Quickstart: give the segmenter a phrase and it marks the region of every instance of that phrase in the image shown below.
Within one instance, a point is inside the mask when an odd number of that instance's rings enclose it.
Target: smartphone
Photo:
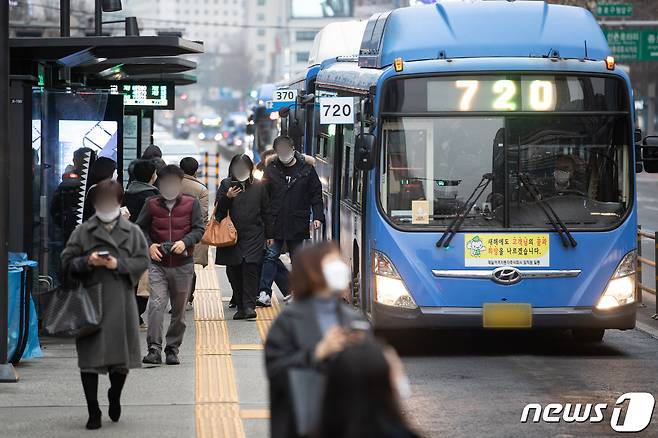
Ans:
[[[350,331],[355,332],[367,332],[371,330],[371,326],[368,322],[359,320],[356,320],[351,322],[349,327]]]
[[[110,252],[108,251],[98,251],[97,254],[99,257],[108,258],[110,257]]]
[[[231,188],[235,188],[242,189],[242,183],[241,183],[237,181],[231,181],[230,186]]]

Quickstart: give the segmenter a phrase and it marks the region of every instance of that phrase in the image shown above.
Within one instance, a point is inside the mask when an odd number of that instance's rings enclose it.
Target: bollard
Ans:
[[[215,152],[215,186],[218,187],[220,182],[220,156],[219,152]]]
[[[209,157],[209,153],[206,151],[204,154],[203,170],[204,174],[204,183],[207,187],[208,185],[208,174],[209,170],[208,167]]]
[[[658,319],[658,262],[658,247],[658,231],[655,231],[654,234],[654,277],[655,281],[654,285],[656,293],[655,300],[656,304],[655,309],[655,313],[653,316],[654,319]]]
[[[639,307],[643,307],[643,301],[642,278],[642,263],[640,259],[642,255],[642,234],[641,236],[642,226],[638,224],[637,243],[637,255],[638,259],[636,265],[636,297],[637,303]]]

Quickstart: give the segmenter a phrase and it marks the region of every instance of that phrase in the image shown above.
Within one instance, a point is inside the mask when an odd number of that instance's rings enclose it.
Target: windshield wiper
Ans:
[[[518,176],[521,182],[521,184],[531,196],[538,204],[556,232],[557,232],[564,246],[567,247],[571,246],[575,248],[578,244],[564,223],[551,206],[543,200],[540,192],[536,185],[526,173],[519,173]]]
[[[463,223],[467,214],[477,202],[490,183],[493,179],[493,173],[487,173],[482,176],[482,178],[478,184],[474,189],[460,210],[459,208],[455,217],[448,226],[439,240],[436,244],[437,247],[443,247],[448,248],[451,241]]]

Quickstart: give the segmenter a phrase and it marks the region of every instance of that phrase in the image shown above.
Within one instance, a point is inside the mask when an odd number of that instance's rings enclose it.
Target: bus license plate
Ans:
[[[483,305],[483,328],[514,328],[519,329],[532,327],[532,305],[524,303],[488,303]]]

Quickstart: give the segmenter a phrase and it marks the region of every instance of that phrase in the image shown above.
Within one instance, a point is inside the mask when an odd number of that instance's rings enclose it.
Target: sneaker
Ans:
[[[233,298],[233,296],[229,302],[228,307],[231,308],[236,308],[237,306]]]
[[[233,320],[244,320],[245,318],[245,312],[241,310],[238,310],[233,316]]]
[[[168,350],[167,352],[166,350],[166,357],[165,361],[167,365],[179,365],[180,361],[177,354],[173,351],[172,350]]]
[[[149,364],[155,364],[157,365],[162,364],[162,359],[160,351],[156,349],[149,349],[149,351],[147,355],[142,359],[142,363]]]
[[[244,319],[255,319],[257,318],[257,314],[255,310],[256,309],[251,308],[247,308],[244,312]]]
[[[186,310],[189,311],[193,310],[193,303],[191,302],[187,302],[186,306]]]
[[[288,304],[292,302],[293,301],[293,297],[292,294],[289,294],[283,297],[283,299],[284,303]]]
[[[271,297],[265,291],[261,291],[256,301],[256,306],[261,307],[270,307],[271,305]]]

